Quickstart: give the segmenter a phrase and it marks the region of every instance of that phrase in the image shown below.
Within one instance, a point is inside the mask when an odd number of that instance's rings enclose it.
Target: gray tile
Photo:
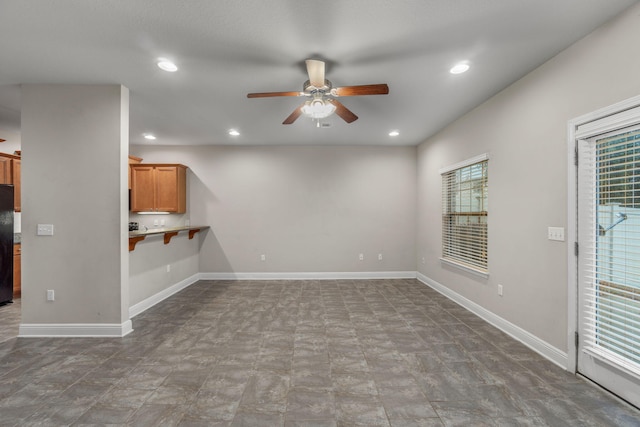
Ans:
[[[496,418],[495,422],[498,427],[525,427],[529,426],[534,427],[551,426],[548,424],[542,418],[536,417],[513,417],[511,418]]]
[[[187,408],[179,405],[169,404],[152,404],[148,403],[141,406],[129,420],[129,425],[140,427],[153,427],[160,426],[167,427],[178,426]]]
[[[205,418],[213,420],[225,420],[229,421],[233,420],[234,416],[242,398],[241,394],[230,392],[228,390],[220,389],[215,391],[205,390],[199,392],[193,402],[188,411],[189,415],[201,418]]]
[[[337,423],[335,419],[331,418],[320,420],[285,420],[285,427],[337,427]]]
[[[390,420],[398,422],[401,420],[437,418],[438,416],[430,403],[421,391],[417,388],[380,388],[380,399]]]
[[[236,415],[233,421],[230,425],[232,427],[255,427],[274,426],[272,427],[284,426],[284,418],[283,414],[277,413],[261,413],[239,412]]]
[[[332,373],[343,373],[366,372],[370,370],[362,352],[354,352],[352,353],[331,353],[330,360],[330,368]]]
[[[154,390],[150,396],[147,399],[145,403],[166,404],[173,404],[184,405],[191,404],[195,398],[197,389],[193,388],[188,388],[178,385],[162,385]]]
[[[342,395],[338,394],[336,397],[336,413],[339,426],[355,426],[386,427],[390,426],[384,407],[376,397],[370,396]]]
[[[141,407],[146,400],[153,392],[153,390],[145,389],[128,388],[124,387],[116,386],[100,397],[100,403],[106,406],[119,406],[137,408]]]
[[[390,419],[390,423],[391,427],[441,427],[444,425],[439,417],[433,418],[407,419]]]
[[[302,387],[323,389],[332,387],[332,383],[329,365],[321,365],[321,367],[309,368],[294,369],[291,374],[291,383],[293,387]]]
[[[471,394],[477,395],[478,386],[456,378],[445,372],[433,372],[417,378],[417,380],[428,400],[432,402],[437,401],[455,401],[468,400]]]
[[[333,392],[325,390],[315,390],[303,388],[292,388],[288,396],[286,418],[288,422],[299,421],[309,421],[316,420],[324,422],[328,419],[335,419],[335,400]]]
[[[76,423],[77,425],[88,424],[125,424],[135,411],[135,409],[128,407],[114,407],[110,406],[94,405],[81,416]]]
[[[356,372],[352,373],[333,373],[331,377],[333,384],[333,389],[336,393],[343,394],[370,395],[376,395],[378,392],[374,378],[369,373]]]
[[[245,389],[240,405],[240,410],[255,413],[261,412],[274,413],[284,413],[286,409],[287,395],[289,390],[290,380],[289,376],[265,371],[259,371],[250,377]]]
[[[551,400],[529,400],[522,402],[526,415],[542,419],[548,424],[553,426],[557,425],[572,426],[598,426],[602,424],[597,419],[590,415],[577,405],[569,401],[557,399]]]

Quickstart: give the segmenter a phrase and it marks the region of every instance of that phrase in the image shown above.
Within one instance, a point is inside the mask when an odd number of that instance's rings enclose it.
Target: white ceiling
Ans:
[[[20,132],[20,83],[122,84],[130,89],[130,143],[149,144],[142,135],[149,131],[159,138],[151,144],[326,144],[416,145],[633,4],[635,0],[169,0],[0,0],[0,139],[3,132]],[[346,97],[339,100],[361,118],[349,125],[335,115],[325,120],[331,127],[317,129],[311,119],[302,117],[290,126],[280,124],[301,102],[300,97],[246,99],[248,92],[299,91],[307,77],[303,61],[309,57],[327,60],[327,77],[336,86],[388,83],[390,95]],[[155,66],[158,57],[174,59],[180,71],[168,74]],[[471,70],[459,76],[448,73],[449,68],[462,59],[470,62]],[[231,127],[242,132],[238,138],[226,134]],[[392,139],[387,132],[398,129],[401,135]]]

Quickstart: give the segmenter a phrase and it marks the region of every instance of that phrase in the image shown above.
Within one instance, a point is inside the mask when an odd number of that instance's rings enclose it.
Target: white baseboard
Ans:
[[[20,324],[18,337],[123,337],[133,331],[131,319],[121,324]]]
[[[567,369],[568,354],[551,345],[523,329],[500,317],[479,305],[455,292],[443,285],[418,272],[417,279],[421,282],[434,289],[504,332],[562,368]]]
[[[129,317],[132,318],[171,296],[180,291],[193,284],[202,278],[200,273],[196,273],[190,277],[183,280],[157,293],[134,305],[129,308]]]
[[[416,278],[416,271],[384,271],[382,272],[267,272],[245,273],[227,272],[229,273],[200,273],[200,280],[328,280],[351,279],[385,279]]]

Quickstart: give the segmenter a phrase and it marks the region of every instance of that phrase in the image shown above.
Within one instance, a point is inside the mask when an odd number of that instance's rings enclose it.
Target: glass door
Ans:
[[[640,127],[629,127],[578,140],[578,318],[579,336],[577,354],[577,371],[635,405],[640,407]]]

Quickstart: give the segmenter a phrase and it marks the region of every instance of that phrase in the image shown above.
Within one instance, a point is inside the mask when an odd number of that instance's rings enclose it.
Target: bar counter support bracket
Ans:
[[[168,232],[164,233],[164,245],[169,244],[170,241],[172,237],[176,236],[179,233],[176,231],[172,232]]]
[[[129,240],[129,251],[133,251],[134,250],[137,243],[145,239],[145,236],[136,236],[134,237],[130,237]]]

